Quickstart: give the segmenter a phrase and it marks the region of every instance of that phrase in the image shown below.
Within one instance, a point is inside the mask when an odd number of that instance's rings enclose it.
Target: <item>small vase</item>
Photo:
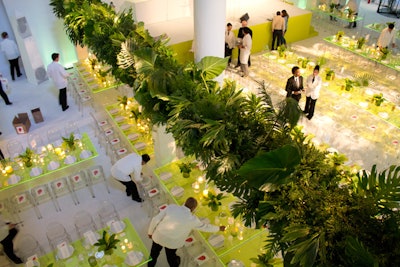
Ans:
[[[211,205],[211,210],[215,212],[219,210],[219,205],[213,205],[212,207]]]
[[[190,173],[184,172],[183,171],[182,176],[185,178],[189,178],[190,177]]]

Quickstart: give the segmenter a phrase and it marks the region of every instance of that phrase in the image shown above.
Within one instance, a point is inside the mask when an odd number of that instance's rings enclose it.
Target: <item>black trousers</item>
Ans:
[[[132,195],[132,199],[138,199],[140,198],[138,190],[136,185],[133,181],[123,182],[125,181],[121,181],[117,180],[121,183],[126,187],[126,192],[128,195]]]
[[[229,48],[228,44],[226,42],[225,44],[225,50],[224,57],[229,57],[228,65],[230,63],[231,63],[232,50],[234,49]]]
[[[4,92],[1,82],[0,83],[0,94],[1,96],[4,100],[6,104],[10,104],[9,98],[8,97],[6,93]]]
[[[276,48],[282,44],[283,32],[282,30],[274,30],[273,33],[272,46],[271,50],[275,50]],[[274,44],[275,46],[275,41],[277,42],[277,46],[275,48]]]
[[[170,249],[165,247],[165,250],[168,262],[170,267],[179,267],[180,263],[180,257],[176,255],[176,253],[177,249]],[[152,259],[152,261],[148,263],[148,267],[153,267],[156,265],[157,261],[157,259],[163,247],[164,246],[162,246],[158,244],[153,241],[152,244],[150,256]]]
[[[13,80],[15,80],[15,76],[14,69],[16,70],[17,74],[18,77],[22,75],[20,71],[19,62],[19,57],[11,60],[9,60],[10,66],[10,71],[12,79]]]
[[[306,102],[304,112],[309,114],[306,116],[310,119],[312,118],[314,113],[315,107],[315,106],[317,99],[315,99],[315,100],[310,97],[306,97]]]
[[[63,111],[67,106],[67,95],[66,88],[61,88],[63,89],[59,89],[59,103],[62,107]]]
[[[1,148],[0,151],[0,160],[4,160],[5,159],[4,154],[3,155]]]
[[[23,261],[18,257],[14,254],[13,241],[18,232],[18,230],[14,228],[13,228],[9,230],[9,233],[5,239],[4,239],[0,242],[3,246],[4,253],[8,256],[10,260],[17,264],[23,263]]]

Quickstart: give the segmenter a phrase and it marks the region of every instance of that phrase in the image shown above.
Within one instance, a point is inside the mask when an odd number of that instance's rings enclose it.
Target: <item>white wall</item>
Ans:
[[[4,8],[12,28],[15,40],[20,48],[22,61],[29,61],[29,56],[24,48],[24,43],[18,33],[16,18],[16,14],[21,14],[26,17],[28,23],[33,37],[36,42],[39,55],[45,67],[51,62],[51,53],[56,52],[61,53],[60,63],[65,66],[71,65],[72,63],[77,61],[75,49],[67,37],[61,20],[57,19],[53,14],[51,6],[49,4],[49,0],[2,0],[4,5],[0,7],[2,10]],[[24,64],[27,73],[30,64]],[[0,10],[0,14],[4,11]]]

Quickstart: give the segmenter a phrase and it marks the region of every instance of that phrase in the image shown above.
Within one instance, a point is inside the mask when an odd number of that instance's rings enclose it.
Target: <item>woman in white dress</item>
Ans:
[[[252,39],[250,33],[250,28],[246,27],[242,29],[244,36],[242,40],[242,44],[239,46],[240,50],[240,55],[241,71],[243,72],[242,77],[247,77],[249,73],[248,68],[248,60],[250,56],[252,45]]]
[[[320,91],[322,84],[322,79],[319,75],[319,65],[316,65],[314,69],[313,74],[307,77],[306,84],[307,85],[306,92],[306,102],[304,112],[309,120],[313,117],[315,108],[316,102],[319,97]]]

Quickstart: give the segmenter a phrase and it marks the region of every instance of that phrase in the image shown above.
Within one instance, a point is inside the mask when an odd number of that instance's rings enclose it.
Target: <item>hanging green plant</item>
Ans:
[[[121,241],[118,239],[116,239],[116,235],[114,234],[113,234],[110,236],[104,229],[102,236],[102,238],[98,239],[97,243],[96,243],[93,245],[98,247],[98,251],[104,251],[104,254],[107,255],[112,255],[117,246],[116,245]]]

